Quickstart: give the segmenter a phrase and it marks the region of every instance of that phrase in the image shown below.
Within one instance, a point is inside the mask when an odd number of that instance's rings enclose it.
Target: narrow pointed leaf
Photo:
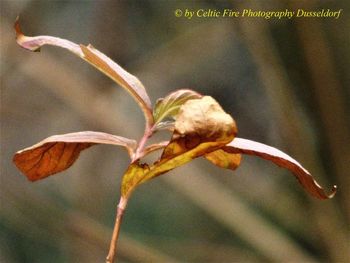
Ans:
[[[149,97],[142,83],[134,76],[129,73],[108,57],[90,45],[86,46],[77,44],[65,39],[45,35],[32,37],[25,36],[20,29],[19,18],[17,18],[15,24],[16,36],[16,40],[19,45],[24,48],[31,51],[40,51],[40,48],[44,45],[52,45],[67,49],[88,62],[103,73],[109,77],[125,89],[134,98],[141,108],[145,116],[149,128],[153,124],[152,107]]]
[[[198,99],[202,97],[203,96],[194,91],[187,89],[181,89],[171,93],[167,96],[164,98],[158,100],[155,107],[153,114],[155,123],[158,124],[164,120],[170,118],[174,119],[174,118],[178,113],[181,106],[187,101],[193,99]]]
[[[237,130],[234,121],[231,116],[225,113],[217,102],[210,97],[207,96],[200,99],[188,100],[180,109],[176,119],[174,132],[171,140],[164,150],[160,160],[150,166],[142,166],[137,163],[132,164],[127,171],[123,178],[122,185],[122,196],[128,197],[135,188],[138,185],[188,162],[198,157],[219,149],[224,146],[234,138]],[[163,147],[163,145],[158,146]]]
[[[240,154],[228,153],[221,149],[220,149],[204,155],[204,158],[211,162],[217,166],[227,169],[234,170],[240,165],[241,160],[241,156]]]
[[[139,105],[143,111],[147,122],[150,127],[153,123],[152,108],[150,99],[143,85],[138,78],[133,75],[129,73],[116,63],[108,57],[90,45],[86,46],[80,45],[82,52],[83,50],[85,60],[105,74],[129,92]]]
[[[123,146],[127,149],[130,156],[133,155],[136,145],[136,141],[122,137],[100,132],[85,131],[60,135],[56,135],[49,137],[35,145],[17,152],[14,156],[13,160],[17,167],[26,175],[29,180],[34,181],[44,178],[67,169],[74,163],[79,156],[80,152],[85,149],[97,144],[106,144]]]
[[[291,171],[296,177],[302,186],[312,195],[320,199],[326,199],[331,198],[335,195],[336,191],[336,186],[334,186],[330,194],[326,194],[321,186],[317,183],[309,172],[304,168],[298,162],[288,155],[277,149],[273,147],[264,144],[249,140],[240,138],[236,138],[226,146],[222,148],[225,152],[230,153],[238,153],[252,155],[260,157],[267,160],[271,161],[276,164]]]

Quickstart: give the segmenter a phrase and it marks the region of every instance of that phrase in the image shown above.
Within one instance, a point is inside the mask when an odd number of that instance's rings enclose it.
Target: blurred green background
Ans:
[[[350,158],[350,73],[349,1],[190,1],[1,1],[1,161],[0,262],[103,262],[107,254],[119,192],[121,177],[128,164],[128,155],[119,147],[99,146],[83,152],[79,161],[67,171],[32,184],[12,165],[12,156],[18,150],[31,145],[51,135],[86,130],[103,131],[137,139],[142,135],[144,123],[142,113],[127,93],[102,74],[65,50],[45,46],[40,53],[31,53],[16,46],[12,24],[19,13],[23,30],[27,35],[53,35],[86,44],[91,43],[139,78],[145,85],[153,101],[178,88],[189,88],[214,97],[236,119],[240,137],[255,140],[281,149],[300,161],[328,191],[336,183],[339,189],[334,199],[323,201],[317,200],[307,194],[289,172],[258,158],[244,157],[241,167],[233,172],[219,169],[204,160],[197,160],[139,187],[129,203],[124,219],[120,240],[119,262],[349,262],[350,180],[349,168]],[[191,9],[213,9],[296,10],[343,9],[340,19],[324,18],[275,19],[251,18],[176,18],[173,11]],[[157,139],[169,138],[165,131]]]

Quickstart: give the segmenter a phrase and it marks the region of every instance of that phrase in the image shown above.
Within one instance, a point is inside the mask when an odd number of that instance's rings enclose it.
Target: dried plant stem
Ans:
[[[108,255],[106,259],[106,263],[111,263],[115,262],[116,257],[117,253],[117,244],[123,215],[127,204],[128,198],[129,197],[125,197],[121,196],[120,201],[117,208],[116,218],[113,232]],[[133,157],[132,158],[132,162],[142,157],[144,148],[149,137],[151,137],[153,133],[153,129],[147,123],[146,128],[144,134],[140,141]]]
[[[134,155],[132,159],[132,162],[139,159],[143,157],[144,153],[143,151],[145,147],[147,140],[152,136],[153,132],[153,127],[146,127],[144,134],[139,143]]]
[[[106,263],[111,263],[115,262],[115,260],[117,253],[117,243],[119,235],[122,219],[127,203],[128,200],[126,198],[122,197],[121,197],[118,205],[117,210],[116,218],[113,232],[108,255],[106,259]]]

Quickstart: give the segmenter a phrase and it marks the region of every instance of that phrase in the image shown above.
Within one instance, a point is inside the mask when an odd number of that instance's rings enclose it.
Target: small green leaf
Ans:
[[[155,129],[158,130],[167,130],[172,132],[174,131],[175,121],[173,120],[169,120],[165,121],[162,121],[156,124]]]
[[[181,89],[171,93],[167,96],[164,98],[158,100],[155,106],[153,113],[154,120],[156,125],[158,126],[157,128],[161,129],[162,125],[162,121],[170,118],[170,119],[174,120],[181,106],[187,101],[193,99],[198,99],[202,97],[203,96],[194,91],[187,89]]]

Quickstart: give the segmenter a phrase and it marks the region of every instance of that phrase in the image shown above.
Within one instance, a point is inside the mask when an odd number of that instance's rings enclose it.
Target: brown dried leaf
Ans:
[[[153,119],[151,102],[147,93],[142,83],[136,77],[129,73],[116,63],[104,54],[94,48],[90,45],[86,46],[77,44],[61,38],[49,36],[37,36],[33,37],[25,36],[20,29],[19,18],[17,17],[15,24],[16,36],[16,40],[19,45],[24,48],[31,51],[40,51],[40,48],[44,45],[52,45],[67,49],[88,62],[103,73],[109,77],[125,89],[134,98],[141,108],[145,116],[149,128],[153,123]]]
[[[251,155],[258,156],[264,159],[269,160],[278,165],[291,171],[296,177],[302,186],[312,195],[320,199],[326,199],[331,198],[335,195],[336,191],[336,186],[334,186],[330,194],[326,194],[321,186],[313,179],[312,175],[295,160],[288,155],[277,149],[267,145],[253,141],[245,139],[240,138],[236,138],[226,146],[222,148],[225,152],[230,153],[238,153],[247,154]]]
[[[61,135],[56,135],[49,137],[35,145],[17,152],[14,156],[13,160],[17,167],[26,175],[29,180],[34,181],[41,179],[62,171],[70,167],[76,160],[78,158],[81,151],[95,144],[107,144],[124,146],[128,151],[129,155],[132,156],[136,145],[136,141],[122,137],[100,132],[85,131],[83,132],[72,133]]]
[[[137,163],[133,163],[129,168],[123,178],[122,185],[122,196],[127,198],[135,188],[138,185],[148,180],[160,175],[203,155],[219,149],[224,146],[234,138],[237,129],[234,121],[230,115],[226,114],[217,102],[212,98],[207,96],[200,99],[189,100],[181,107],[177,116],[174,133],[170,142],[164,150],[160,160],[155,163],[151,166],[141,166]],[[163,148],[163,145],[158,146]]]
[[[206,142],[214,142],[217,144],[227,143],[233,139],[237,132],[237,128],[235,123],[231,116],[224,112],[220,105],[210,96],[205,96],[200,99],[195,99],[187,101],[180,109],[176,119],[174,133],[171,142],[165,149],[162,156],[163,160],[180,154],[194,148],[201,143]],[[207,151],[208,153],[212,151]]]

